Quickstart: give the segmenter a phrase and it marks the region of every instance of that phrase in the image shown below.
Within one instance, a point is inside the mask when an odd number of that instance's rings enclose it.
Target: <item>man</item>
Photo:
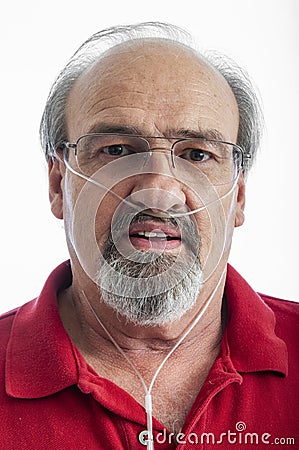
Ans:
[[[297,376],[299,368],[297,353],[298,335],[298,305],[258,294],[227,264],[234,227],[242,226],[244,219],[245,179],[257,149],[260,131],[258,103],[247,78],[222,60],[209,61],[187,44],[187,35],[174,26],[150,23],[106,30],[91,37],[77,52],[55,82],[47,102],[41,126],[42,143],[48,160],[50,201],[53,214],[64,221],[70,259],[51,274],[38,298],[1,318],[2,383],[1,400],[1,448],[8,450],[183,448],[263,448],[269,444],[298,446]]]

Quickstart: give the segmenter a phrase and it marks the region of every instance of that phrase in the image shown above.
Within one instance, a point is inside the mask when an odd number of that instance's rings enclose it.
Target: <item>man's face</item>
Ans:
[[[107,252],[107,242],[111,241],[111,225],[123,199],[129,199],[139,205],[143,200],[145,215],[137,215],[128,229],[128,238],[134,250],[143,254],[163,254],[167,258],[174,258],[179,254],[187,255],[190,249],[186,240],[182,239],[176,222],[164,218],[167,207],[180,210],[184,204],[188,210],[196,210],[202,205],[200,180],[196,187],[196,178],[192,175],[192,183],[176,174],[169,166],[169,151],[164,148],[170,148],[173,140],[168,137],[185,137],[194,133],[208,135],[212,131],[217,133],[223,140],[236,143],[238,129],[238,108],[232,92],[224,79],[193,53],[180,46],[154,41],[143,41],[133,44],[124,44],[106,53],[97,64],[83,74],[75,84],[68,98],[66,113],[68,140],[74,142],[85,133],[114,131],[145,136],[166,137],[163,141],[151,139],[150,144],[154,149],[149,172],[139,162],[123,175],[119,159],[111,175],[117,180],[111,188],[114,193],[93,188],[93,195],[99,199],[93,218],[88,218],[88,206],[81,196],[88,182],[68,171],[64,172],[62,198],[51,203],[55,214],[62,207],[68,242],[73,262],[78,258],[78,249],[74,248],[74,222],[80,221],[81,225],[76,227],[84,242],[84,227],[82,223],[94,220],[95,239],[101,254]],[[203,267],[209,258],[213,241],[217,233],[226,234],[219,240],[219,246],[224,245],[225,251],[229,248],[233,226],[242,224],[243,192],[243,182],[241,177],[237,196],[229,196],[220,202],[223,220],[219,222],[219,214],[214,224],[208,209],[188,217],[195,227],[186,233],[198,235],[199,266]],[[96,176],[105,184],[106,174]],[[221,197],[223,187],[217,187],[217,192]],[[109,162],[113,162],[114,156],[109,154]],[[207,186],[202,186],[206,196]],[[160,154],[155,161],[155,152]]]

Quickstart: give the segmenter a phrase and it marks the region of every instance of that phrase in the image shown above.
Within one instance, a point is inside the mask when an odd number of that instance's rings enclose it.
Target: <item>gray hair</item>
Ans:
[[[156,38],[169,40],[175,43],[183,44],[200,55],[211,65],[222,74],[228,83],[234,94],[239,108],[239,126],[237,144],[251,155],[251,159],[246,160],[245,173],[252,165],[261,139],[263,124],[263,117],[258,96],[246,72],[230,59],[223,55],[214,53],[200,53],[189,33],[179,27],[169,24],[157,22],[147,22],[132,25],[112,27],[96,33],[83,43],[57,77],[50,91],[43,114],[40,127],[40,134],[41,144],[47,159],[53,155],[53,150],[58,143],[67,140],[65,117],[65,109],[68,96],[75,82],[85,70],[95,63],[104,52],[115,46],[124,42],[139,39]]]

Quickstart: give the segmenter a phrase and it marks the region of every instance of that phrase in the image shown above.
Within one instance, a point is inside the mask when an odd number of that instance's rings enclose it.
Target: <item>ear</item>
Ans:
[[[59,219],[63,219],[63,198],[62,181],[63,179],[62,164],[60,160],[55,158],[50,158],[48,165],[49,189],[49,197],[51,206],[51,210],[55,217]]]
[[[245,186],[244,173],[242,172],[239,176],[237,187],[238,190],[236,207],[235,218],[235,227],[237,227],[241,226],[244,222],[245,218],[244,214],[245,204]]]

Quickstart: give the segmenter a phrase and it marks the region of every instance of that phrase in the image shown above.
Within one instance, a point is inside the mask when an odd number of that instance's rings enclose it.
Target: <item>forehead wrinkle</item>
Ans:
[[[95,109],[98,114],[104,110],[112,108],[123,108],[141,110],[147,111],[148,106],[153,106],[158,109],[159,109],[158,101],[159,102],[162,108],[166,106],[173,108],[174,106],[182,104],[186,107],[185,98],[179,98],[177,95],[173,96],[173,94],[177,94],[178,90],[174,88],[173,90],[161,91],[161,92],[157,103],[157,99],[152,97],[149,92],[137,91],[131,91],[123,92],[123,94],[128,94],[128,97],[123,97],[119,95],[111,95],[99,98],[87,107],[88,102],[84,102],[88,114],[94,112]],[[209,97],[214,101],[207,105],[207,109],[209,109],[213,112],[216,112],[216,107],[222,104],[220,99],[215,95],[213,96],[208,92],[197,90],[197,93],[201,94],[202,98]],[[189,107],[192,108],[193,105],[201,106],[202,100],[194,98]],[[132,101],[132,96],[134,101],[133,107],[129,105]],[[110,105],[115,99],[117,100],[116,104]],[[138,105],[140,98],[142,103],[139,107]],[[96,97],[94,95],[90,97],[92,100]],[[192,89],[187,89],[187,91],[194,92]],[[172,98],[168,98],[170,94]]]
[[[114,119],[118,117],[122,118],[126,118],[127,114],[122,112],[124,110],[137,112],[138,111],[142,113],[142,117],[144,116],[145,112],[143,108],[135,106],[136,105],[130,106],[116,106],[113,105],[109,106],[105,106],[102,108],[97,110],[96,114],[94,116],[94,120],[99,122],[99,118],[95,117],[99,114],[107,112],[111,110],[113,110],[113,114],[110,116]],[[92,109],[90,111],[92,114]]]
[[[94,109],[98,110],[97,111],[97,113],[99,113],[107,109],[110,109],[115,107],[115,105],[107,106],[103,106],[103,107],[98,109],[97,107],[102,103],[108,101],[106,102],[111,102],[111,100],[115,99],[119,100],[119,96],[117,95],[113,95],[106,98],[101,98],[94,102],[88,107],[86,109],[86,113],[88,114],[93,113]],[[92,99],[94,98],[93,96]]]

